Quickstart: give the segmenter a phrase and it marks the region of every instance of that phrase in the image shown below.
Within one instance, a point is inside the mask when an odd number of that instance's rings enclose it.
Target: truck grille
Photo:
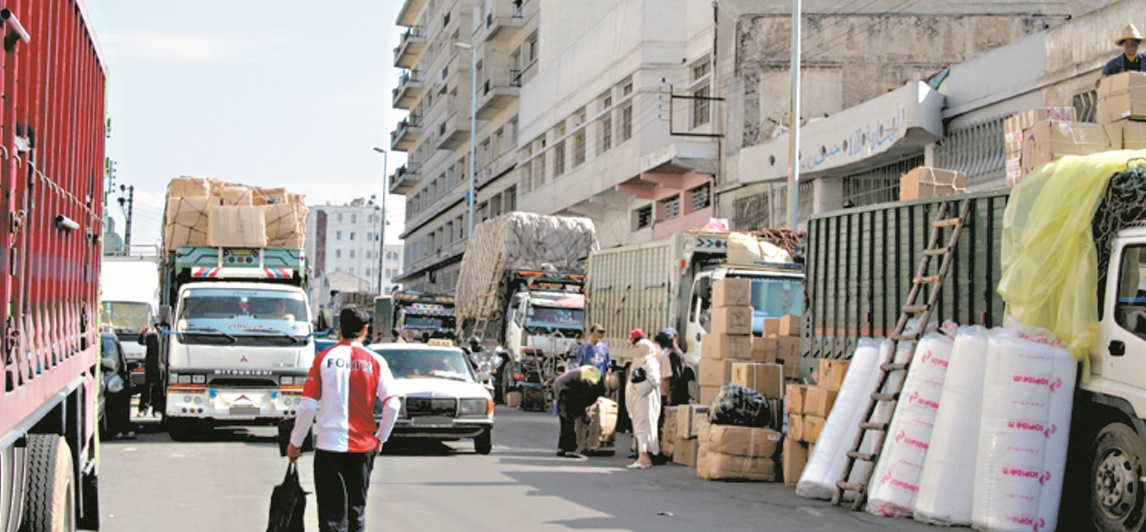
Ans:
[[[456,399],[450,398],[446,399],[411,397],[406,397],[406,412],[408,417],[431,416],[438,416],[455,417],[457,410],[457,404]]]

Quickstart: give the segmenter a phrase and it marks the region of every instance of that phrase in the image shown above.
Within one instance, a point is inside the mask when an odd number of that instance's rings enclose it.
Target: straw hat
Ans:
[[[1140,41],[1145,40],[1143,36],[1133,24],[1129,24],[1123,29],[1119,38],[1115,41],[1116,45],[1120,46],[1127,40],[1131,40],[1131,39]]]

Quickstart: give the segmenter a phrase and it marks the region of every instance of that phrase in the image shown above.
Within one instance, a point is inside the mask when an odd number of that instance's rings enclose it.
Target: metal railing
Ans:
[[[518,69],[510,69],[510,81],[509,85],[512,87],[521,87],[522,81],[522,70]]]
[[[984,186],[1004,183],[1006,178],[1005,159],[1004,126],[1005,116],[1000,116],[974,123],[956,130],[948,131],[946,137],[938,143],[935,152],[935,167],[963,172],[966,174],[968,187]]]

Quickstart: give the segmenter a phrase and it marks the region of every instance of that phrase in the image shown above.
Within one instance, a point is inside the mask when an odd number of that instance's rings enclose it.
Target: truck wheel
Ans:
[[[22,522],[19,531],[24,532],[42,532],[71,531],[76,530],[75,512],[74,479],[71,450],[63,437],[53,434],[35,434],[28,437],[28,468],[27,491],[25,496]]]
[[[1134,430],[1122,423],[1111,423],[1101,430],[1095,438],[1091,470],[1090,511],[1095,528],[1101,531],[1129,532],[1142,530],[1143,525],[1143,484],[1140,480],[1144,474],[1143,460],[1146,460],[1146,448]]]
[[[474,444],[475,450],[478,454],[487,455],[492,451],[492,433],[490,429],[486,429],[480,434],[474,438]]]
[[[179,442],[187,442],[192,441],[198,438],[203,434],[201,428],[196,419],[170,418],[165,418],[164,425],[172,440]]]

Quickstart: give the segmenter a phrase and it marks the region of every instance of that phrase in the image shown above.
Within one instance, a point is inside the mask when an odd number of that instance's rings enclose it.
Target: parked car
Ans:
[[[101,439],[109,439],[130,429],[130,403],[132,392],[130,382],[129,366],[122,345],[114,333],[105,331],[101,335],[101,370],[100,391],[98,403],[98,415]]]
[[[473,438],[476,453],[485,454],[491,453],[494,403],[490,392],[483,386],[464,352],[460,348],[417,344],[374,344],[369,347],[386,359],[395,378],[396,393],[402,398],[401,410],[393,432],[393,437],[410,438],[425,438],[449,441]]]

